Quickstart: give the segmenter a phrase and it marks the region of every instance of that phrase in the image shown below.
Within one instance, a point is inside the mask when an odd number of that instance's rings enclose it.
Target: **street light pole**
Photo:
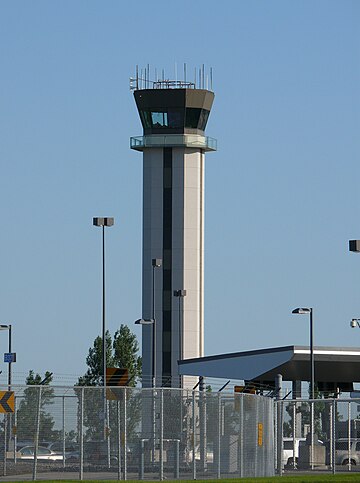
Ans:
[[[313,333],[313,308],[297,308],[292,311],[293,314],[309,314],[310,330],[310,398],[312,401],[310,404],[311,413],[310,422],[311,448],[311,469],[315,468],[314,467],[313,449],[314,443],[314,404],[313,400],[315,399],[315,381],[314,358]]]
[[[314,361],[314,357],[313,334],[313,308],[297,308],[292,311],[293,314],[309,314],[310,330],[310,395],[311,399],[315,399],[315,378]]]
[[[102,332],[103,364],[103,386],[106,387],[106,330],[105,307],[106,307],[105,302],[105,226],[113,226],[114,222],[114,218],[110,217],[105,217],[101,218],[96,216],[93,220],[93,225],[102,228]]]
[[[11,355],[12,351],[12,326],[13,325],[9,324],[9,328],[8,347],[8,351]],[[12,377],[12,361],[9,362],[8,373],[8,382],[9,390],[11,389]]]
[[[12,324],[4,325],[6,324],[0,324],[0,330],[8,330],[8,370],[8,391],[11,391],[12,377],[12,373],[11,364],[16,361],[16,355],[12,353]],[[8,440],[5,444],[5,452],[6,448],[10,446],[12,435],[11,426],[12,428],[12,414],[8,413],[5,423],[5,435],[8,430]],[[16,447],[16,434],[14,440],[14,447]]]
[[[181,305],[181,301],[186,295],[186,290],[174,290],[174,296],[178,298],[179,299],[178,308],[178,314],[179,336],[179,360],[183,360],[183,355],[184,357],[183,350],[183,302]],[[180,387],[182,387],[181,380],[182,382],[182,378],[180,375]]]
[[[310,308],[309,316],[310,320],[310,353],[311,373],[311,399],[315,399],[315,378],[314,357],[313,336],[313,310],[314,309]]]
[[[155,305],[155,298],[156,294],[155,289],[155,269],[162,266],[162,259],[152,259],[152,320],[154,321],[152,325],[152,387],[155,388],[156,386],[156,329],[155,324],[156,326]]]
[[[114,218],[110,217],[93,217],[93,225],[102,228],[102,366],[104,394],[104,439],[107,435],[107,422],[106,387],[106,336],[105,299],[105,226],[109,227],[114,225]]]
[[[152,378],[152,433],[152,454],[151,458],[153,463],[155,462],[155,450],[156,428],[156,410],[155,391],[154,378]],[[152,325],[152,333],[154,337],[154,333],[155,319],[137,319],[134,324],[141,325]]]
[[[13,355],[12,354],[12,326],[11,324],[5,325],[6,324],[1,324],[0,326],[0,330],[8,330],[8,351],[10,359],[9,358],[8,367],[8,382],[9,390],[11,390],[12,376],[12,370],[11,365],[13,361],[12,360]]]

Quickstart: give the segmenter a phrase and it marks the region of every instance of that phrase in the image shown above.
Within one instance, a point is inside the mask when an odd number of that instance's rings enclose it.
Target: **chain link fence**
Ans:
[[[345,471],[360,472],[360,399],[318,399],[311,401],[298,399],[290,400],[276,401],[275,420],[276,433],[275,456],[277,472],[280,474],[307,470],[312,471],[324,471],[333,473]]]
[[[269,476],[274,475],[274,404],[271,398],[246,394],[229,395],[220,393],[163,388],[150,389],[128,388],[110,388],[84,387],[18,386],[11,388],[15,395],[15,412],[0,415],[0,475],[7,477],[21,475],[22,479],[103,479],[186,479]]]

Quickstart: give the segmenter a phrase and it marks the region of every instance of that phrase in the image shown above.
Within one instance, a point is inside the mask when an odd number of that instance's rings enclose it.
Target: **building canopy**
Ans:
[[[180,375],[188,375],[243,380],[266,384],[273,384],[277,374],[281,374],[284,381],[310,381],[310,348],[305,346],[285,346],[281,347],[209,356],[195,359],[188,359],[178,362]],[[328,347],[314,347],[315,382],[322,387],[337,387],[345,391],[352,390],[352,383],[360,381],[360,349],[356,348]]]

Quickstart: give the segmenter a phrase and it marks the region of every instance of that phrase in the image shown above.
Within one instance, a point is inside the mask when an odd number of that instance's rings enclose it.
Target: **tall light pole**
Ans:
[[[8,330],[8,353],[4,355],[4,362],[8,362],[8,390],[11,391],[12,375],[11,366],[12,362],[16,362],[16,354],[12,352],[12,324],[4,325],[6,324],[0,324],[0,330]],[[8,444],[10,445],[11,436],[12,418],[12,414],[8,412],[8,416],[5,423],[8,425]],[[14,444],[16,447],[16,434],[15,436]]]
[[[311,399],[315,399],[315,391],[314,393],[315,384],[314,360],[313,335],[313,308],[297,308],[292,311],[293,314],[309,314],[310,328],[310,376],[311,374],[310,381],[310,395]]]
[[[135,322],[135,324],[140,325],[153,325],[152,330],[152,337],[154,337],[154,330],[155,320],[153,319],[137,319]],[[154,379],[152,376],[151,379],[152,387],[156,387],[154,385]],[[155,356],[153,356],[153,352],[152,350],[152,358]],[[152,367],[154,363],[152,359]],[[144,375],[143,376],[144,378]]]
[[[315,399],[315,394],[314,390],[315,386],[314,356],[313,337],[313,308],[297,308],[292,311],[293,314],[309,314],[310,330],[310,391],[310,399],[313,400]],[[310,406],[311,408],[310,429],[311,437],[311,468],[313,469],[314,465],[313,458],[314,434],[314,414],[313,401]]]
[[[183,360],[183,328],[184,330],[183,323],[183,302],[181,305],[181,301],[186,295],[186,290],[182,289],[178,290],[174,290],[174,297],[177,297],[179,300],[178,306],[178,310],[179,340],[179,360]],[[180,375],[180,387],[182,387],[182,378]]]
[[[155,272],[156,268],[160,268],[162,265],[162,259],[157,259],[152,259],[152,318],[153,322],[152,327],[152,387],[155,388],[156,386],[156,331],[155,302],[155,293],[156,295],[155,286]]]
[[[12,326],[11,324],[7,325],[1,324],[0,326],[0,330],[8,330],[8,350],[7,359],[5,356],[5,362],[8,362],[9,366],[8,367],[8,381],[9,391],[11,388],[12,379],[12,375],[11,366],[12,362],[16,362],[15,358],[15,354],[12,354]]]
[[[103,376],[104,398],[104,431],[106,437],[106,370],[106,330],[105,307],[105,227],[109,227],[114,225],[114,217],[93,217],[93,225],[102,228],[102,354]]]

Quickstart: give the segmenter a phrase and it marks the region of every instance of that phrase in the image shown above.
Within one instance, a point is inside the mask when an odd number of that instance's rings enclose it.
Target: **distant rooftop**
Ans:
[[[204,63],[201,68],[195,68],[193,71],[193,80],[189,81],[187,73],[187,65],[183,63],[183,80],[178,80],[177,69],[177,64],[175,64],[175,78],[167,78],[164,69],[161,70],[161,76],[155,68],[153,73],[155,80],[151,80],[152,73],[149,64],[144,68],[140,68],[136,65],[136,73],[134,77],[130,77],[130,90],[161,89],[204,89],[213,91],[213,72],[212,68],[209,69],[209,73],[206,72]]]

